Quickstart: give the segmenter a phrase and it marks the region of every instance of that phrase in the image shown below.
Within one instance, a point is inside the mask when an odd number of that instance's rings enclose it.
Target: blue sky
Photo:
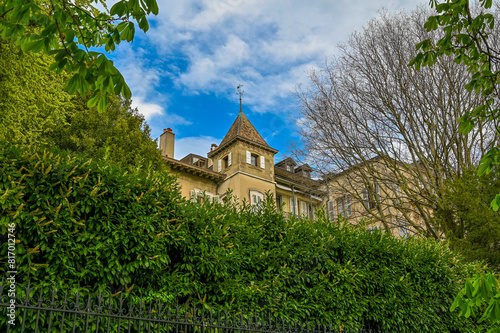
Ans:
[[[337,45],[348,40],[350,34],[362,28],[368,20],[377,16],[379,11],[385,9],[391,12],[403,9],[411,10],[419,4],[428,5],[428,0],[371,0],[291,0],[287,1],[259,0],[158,0],[160,14],[150,17],[150,29],[146,35],[138,31],[132,44],[122,43],[110,57],[124,76],[132,91],[133,104],[145,117],[152,130],[152,136],[157,139],[165,127],[171,127],[176,135],[175,158],[179,159],[191,152],[204,156],[209,151],[211,143],[219,144],[240,110],[236,86],[243,84],[243,111],[272,148],[279,149],[276,162],[289,155],[289,145],[301,142],[295,131],[298,103],[293,95],[294,88],[301,84],[307,84],[307,71],[321,66],[336,53]]]

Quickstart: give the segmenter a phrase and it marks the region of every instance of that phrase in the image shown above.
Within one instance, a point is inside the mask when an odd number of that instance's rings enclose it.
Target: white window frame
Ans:
[[[264,195],[262,192],[255,190],[250,190],[249,193],[250,198],[250,202],[253,207],[254,211],[256,211],[262,207],[264,199]]]

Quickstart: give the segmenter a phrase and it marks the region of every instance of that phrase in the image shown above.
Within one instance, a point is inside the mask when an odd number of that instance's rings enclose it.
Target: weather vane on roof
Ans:
[[[238,92],[236,93],[239,95],[240,107],[240,112],[242,112],[242,96],[244,93],[244,91],[242,89],[243,85],[241,84],[240,83],[237,87]]]

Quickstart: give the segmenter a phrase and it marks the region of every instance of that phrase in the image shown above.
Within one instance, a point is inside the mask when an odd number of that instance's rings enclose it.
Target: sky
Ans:
[[[280,0],[158,0],[159,15],[149,17],[150,30],[145,34],[137,28],[133,43],[122,43],[110,56],[131,88],[133,104],[146,118],[153,138],[158,138],[165,128],[172,128],[176,135],[175,158],[179,159],[190,153],[206,156],[212,143],[220,143],[239,112],[239,98],[236,87],[241,84],[244,92],[242,99],[243,111],[269,145],[280,151],[275,157],[275,163],[291,155],[289,147],[300,143],[300,138],[294,129],[300,120],[298,114],[299,103],[294,96],[295,87],[308,84],[307,72],[312,69],[321,68],[327,60],[336,54],[339,43],[346,42],[351,34],[362,29],[365,24],[383,10],[391,12],[414,9],[418,5],[428,5],[428,0]]]

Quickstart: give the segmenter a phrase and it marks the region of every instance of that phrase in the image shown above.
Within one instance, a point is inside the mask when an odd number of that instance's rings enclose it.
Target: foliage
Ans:
[[[90,108],[86,105],[92,94],[87,94],[84,98],[69,95],[63,88],[69,76],[49,71],[49,63],[54,60],[49,56],[24,52],[13,44],[0,39],[0,139],[21,144],[41,144],[86,154],[90,158],[99,159],[103,158],[129,168],[151,168],[158,170],[165,168],[155,141],[151,138],[150,129],[143,116],[130,106],[131,101],[115,95],[110,95],[106,113],[99,113],[95,107]]]
[[[500,332],[500,294],[499,283],[493,274],[490,273],[485,275],[477,275],[467,280],[465,287],[459,293],[452,304],[451,311],[453,311],[457,308],[459,308],[461,316],[470,317],[474,311],[482,314],[478,322],[485,322],[491,325],[487,333]]]
[[[500,213],[489,209],[491,198],[500,186],[499,172],[498,168],[494,168],[490,174],[477,175],[477,169],[473,168],[464,172],[464,174],[449,181],[443,195],[441,209],[435,212],[436,224],[440,226],[444,231],[451,248],[460,252],[468,261],[483,260],[496,269],[500,269]]]
[[[103,112],[107,104],[109,94],[122,94],[127,99],[131,97],[131,93],[121,74],[103,52],[94,51],[98,47],[104,47],[105,51],[112,51],[122,40],[132,41],[135,33],[135,27],[134,20],[138,22],[139,28],[145,32],[149,29],[149,24],[145,15],[152,14],[157,15],[158,7],[155,0],[122,0],[115,3],[108,12],[105,2],[100,0],[99,4],[104,7],[102,11],[93,6],[91,1],[86,0],[75,2],[56,0],[47,1],[43,0],[1,0],[0,5],[0,34],[1,38],[12,40],[25,51],[42,52],[55,56],[51,69],[60,72],[64,70],[73,74],[67,83],[67,91],[72,94],[78,91],[83,95],[92,90],[93,95],[88,102],[89,107],[97,105],[98,111]]]
[[[33,283],[51,287],[54,282],[66,287],[80,286],[86,288],[96,289],[141,286],[146,290],[160,288],[164,269],[171,262],[164,238],[172,234],[162,235],[172,221],[177,205],[182,201],[172,178],[164,173],[147,174],[136,172],[128,172],[113,165],[95,161],[63,152],[59,153],[27,147],[1,145],[0,153],[0,233],[6,237],[8,224],[15,223],[17,277],[25,281],[30,278]],[[1,255],[4,270],[6,266],[7,242],[2,242]]]
[[[88,108],[86,104],[87,99],[82,99],[77,96],[72,100],[76,110],[68,114],[65,119],[67,125],[51,133],[51,142],[59,148],[82,153],[93,159],[105,159],[123,167],[161,170],[167,168],[157,147],[157,142],[151,138],[151,129],[137,109],[132,109],[130,100],[125,100],[119,96],[110,95],[108,105],[105,113],[99,113],[96,108]]]
[[[459,283],[471,275],[474,266],[464,263],[441,242],[410,238],[405,240],[397,239],[378,231],[373,233],[349,225],[343,221],[332,224],[322,211],[315,222],[298,218],[286,219],[277,209],[270,195],[259,212],[246,205],[240,206],[227,202],[226,206],[206,201],[202,204],[182,201],[171,177],[159,172],[147,175],[136,172],[127,173],[108,162],[95,162],[70,154],[3,144],[0,153],[0,234],[7,234],[6,224],[15,222],[18,283],[20,288],[30,277],[33,285],[40,284],[47,289],[54,284],[73,291],[77,285],[82,291],[107,290],[113,293],[142,295],[148,300],[159,297],[167,301],[175,298],[185,305],[196,303],[208,308],[228,307],[229,312],[269,309],[275,317],[332,323],[335,327],[370,328],[385,330],[411,330],[417,326],[421,332],[475,332],[477,327],[449,311],[453,298],[459,291]],[[6,270],[6,241],[0,247],[0,269]]]
[[[28,144],[40,143],[49,144],[48,135],[66,125],[65,118],[74,108],[69,94],[64,91],[64,87],[67,77],[48,70],[50,63],[54,60],[50,57],[42,54],[35,54],[22,52],[13,44],[0,38],[0,140],[8,140],[19,143]]]
[[[480,0],[478,9],[471,6],[468,0],[447,0],[441,3],[436,0],[432,0],[431,5],[437,10],[437,15],[430,16],[424,27],[429,31],[441,29],[442,37],[436,41],[426,39],[417,44],[417,50],[422,50],[408,63],[417,69],[434,66],[439,59],[446,56],[452,56],[455,62],[466,67],[472,76],[465,87],[468,91],[477,93],[484,97],[484,102],[472,109],[462,108],[460,131],[464,134],[471,132],[480,122],[487,121],[494,124],[497,133],[499,126],[498,122],[499,116],[498,99],[500,95],[499,84],[500,66],[498,32],[494,30],[497,13],[490,11],[493,0]],[[490,150],[482,157],[478,173],[481,174],[490,172],[493,166],[500,163],[500,151],[496,145],[492,145]],[[500,207],[500,193],[495,198],[491,203],[491,207],[497,211]]]

